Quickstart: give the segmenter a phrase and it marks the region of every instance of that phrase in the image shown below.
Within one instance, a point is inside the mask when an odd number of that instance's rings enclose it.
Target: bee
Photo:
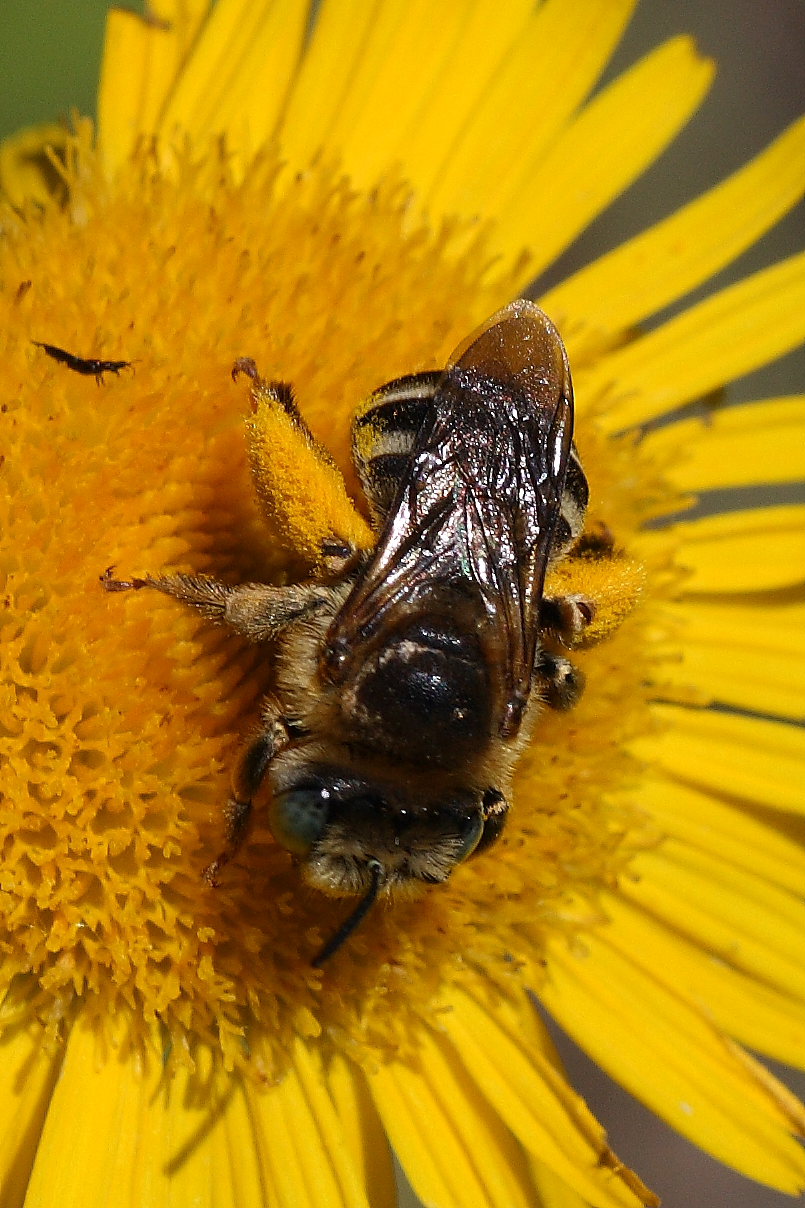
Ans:
[[[263,705],[261,734],[243,750],[227,810],[227,846],[206,874],[212,883],[245,839],[257,791],[268,782],[270,828],[277,842],[297,857],[306,882],[330,896],[358,898],[350,915],[312,961],[319,967],[338,950],[380,896],[417,883],[442,884],[459,864],[494,845],[506,823],[514,769],[542,707],[565,709],[575,704],[583,688],[582,676],[560,650],[576,644],[595,614],[594,602],[580,596],[550,597],[544,591],[546,571],[580,542],[589,490],[573,441],[573,396],[566,352],[554,325],[534,304],[519,299],[498,312],[457,349],[444,370],[404,376],[378,389],[358,410],[353,421],[353,457],[377,533],[376,547],[366,552],[337,537],[322,550],[322,571],[315,581],[287,586],[247,583],[234,587],[207,576],[183,574],[117,581],[111,567],[101,579],[108,590],[155,588],[255,642],[276,642],[276,689]],[[285,409],[313,442],[286,383],[265,383],[250,360],[235,365]]]

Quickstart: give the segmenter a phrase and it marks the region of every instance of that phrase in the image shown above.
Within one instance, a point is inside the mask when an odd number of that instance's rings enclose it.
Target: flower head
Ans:
[[[792,347],[802,336],[803,257],[792,258],[709,298],[645,335],[637,326],[739,253],[802,193],[802,122],[730,180],[539,299],[565,336],[577,390],[577,445],[591,485],[590,526],[607,525],[639,571],[596,580],[595,566],[555,569],[556,590],[591,592],[612,618],[605,641],[579,654],[588,689],[572,713],[544,712],[517,769],[511,820],[501,841],[426,894],[380,907],[323,971],[309,961],[345,908],[307,886],[258,813],[253,834],[214,890],[201,875],[220,846],[231,767],[276,675],[270,655],[158,595],[107,596],[97,580],[109,564],[126,574],[209,573],[228,582],[289,582],[309,575],[321,533],[350,525],[357,544],[372,542],[349,453],[349,419],[359,401],[392,377],[439,366],[478,323],[517,293],[664,147],[702,98],[712,70],[683,38],[670,42],[584,104],[628,16],[629,4],[510,4],[499,14],[456,4],[432,38],[417,5],[382,4],[371,18],[328,0],[307,40],[307,4],[171,6],[162,21],[110,15],[97,146],[84,124],[68,142],[64,200],[41,192],[27,209],[9,186],[0,261],[4,380],[2,411],[2,743],[4,1108],[27,1122],[6,1150],[8,1196],[60,1201],[102,1202],[110,1174],[125,1177],[132,1203],[203,1202],[227,1202],[392,1203],[387,1137],[423,1198],[433,1203],[633,1205],[652,1197],[608,1149],[603,1131],[568,1085],[528,995],[533,992],[603,1065],[687,1135],[745,1173],[791,1192],[803,1183],[803,1161],[789,1133],[804,1122],[798,1104],[740,1045],[801,1062],[801,854],[783,820],[802,808],[787,652],[800,619],[799,508],[687,515],[694,493],[801,474],[801,399],[771,400],[657,427],[656,419]],[[280,415],[250,436],[260,496],[249,473],[248,392],[229,373],[242,355],[292,386],[305,419],[336,465],[309,456]],[[130,362],[131,371],[96,382],[48,355],[43,342],[82,358]],[[546,42],[559,48],[551,70],[534,79],[533,55]],[[577,167],[595,148],[599,171],[579,188]]]

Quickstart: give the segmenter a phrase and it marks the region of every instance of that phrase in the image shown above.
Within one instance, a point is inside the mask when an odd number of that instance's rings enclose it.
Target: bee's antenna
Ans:
[[[313,968],[319,968],[331,958],[361,923],[377,899],[385,880],[385,870],[380,861],[373,859],[368,861],[367,868],[371,876],[371,884],[365,895],[338,930],[323,947],[311,963]]]

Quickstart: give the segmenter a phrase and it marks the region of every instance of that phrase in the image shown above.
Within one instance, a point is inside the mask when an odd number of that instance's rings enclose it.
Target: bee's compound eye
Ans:
[[[471,814],[467,817],[460,834],[461,842],[456,861],[457,863],[466,860],[475,850],[482,836],[484,828],[484,822],[480,812]]]
[[[273,799],[270,807],[269,824],[273,835],[281,845],[294,854],[304,856],[308,854],[312,846],[322,836],[327,824],[332,794],[325,788],[292,789],[278,794]]]

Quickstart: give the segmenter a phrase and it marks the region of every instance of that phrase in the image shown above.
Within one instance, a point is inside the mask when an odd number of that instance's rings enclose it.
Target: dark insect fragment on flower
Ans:
[[[52,344],[33,340],[33,344],[43,349],[47,355],[56,361],[64,364],[74,372],[88,376],[95,376],[98,385],[103,384],[103,374],[109,372],[119,374],[121,370],[133,367],[131,362],[123,360],[105,360],[93,358],[83,358]]]

